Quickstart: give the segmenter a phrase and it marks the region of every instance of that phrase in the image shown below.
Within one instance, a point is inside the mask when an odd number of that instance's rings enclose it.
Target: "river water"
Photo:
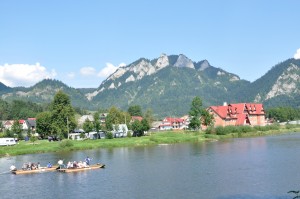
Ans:
[[[289,199],[297,196],[286,192],[300,189],[300,133],[294,133],[276,136],[235,139],[229,139],[221,141],[201,143],[189,143],[128,148],[101,149],[71,152],[28,155],[0,158],[0,199],[22,198],[26,199],[41,198],[104,198],[108,199],[113,198],[131,199],[176,198],[232,199],[244,198],[249,199]],[[74,173],[61,173],[53,172],[24,175],[14,175],[6,172],[12,163],[19,168],[23,162],[34,161],[39,161],[43,167],[50,161],[55,164],[58,159],[71,160],[83,160],[87,156],[92,157],[92,163],[100,162],[105,164],[107,168]]]

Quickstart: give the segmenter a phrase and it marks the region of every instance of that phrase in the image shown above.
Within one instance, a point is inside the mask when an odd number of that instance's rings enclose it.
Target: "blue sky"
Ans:
[[[38,0],[1,0],[0,6],[0,82],[10,86],[31,86],[45,78],[52,78],[60,80],[70,86],[77,88],[97,88],[105,78],[120,65],[129,64],[142,57],[153,59],[159,57],[161,53],[171,54],[184,54],[194,61],[200,61],[206,59],[214,66],[239,75],[243,79],[253,81],[262,76],[276,64],[289,58],[293,58],[300,47],[300,0],[225,0],[187,0],[183,1],[159,0],[144,1],[138,0],[129,0],[125,1],[117,0],[104,1],[92,0],[87,1],[65,0],[42,1]]]

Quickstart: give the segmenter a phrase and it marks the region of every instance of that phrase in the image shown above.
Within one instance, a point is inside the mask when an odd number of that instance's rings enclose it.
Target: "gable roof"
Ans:
[[[167,117],[162,121],[164,122],[168,122],[172,123],[177,122],[181,123],[184,122],[184,119],[180,118],[175,118]]]
[[[224,119],[227,118],[238,118],[240,114],[241,116],[242,114],[255,115],[264,115],[264,109],[262,104],[250,103],[240,103],[236,104],[231,104],[223,106],[212,106],[208,108],[212,110],[222,118]]]
[[[133,121],[137,120],[141,122],[143,119],[143,117],[139,116],[132,116],[131,119]]]

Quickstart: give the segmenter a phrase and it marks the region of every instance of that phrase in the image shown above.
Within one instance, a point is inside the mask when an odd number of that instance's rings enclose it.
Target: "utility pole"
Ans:
[[[68,116],[67,119],[67,126],[68,136],[68,140],[69,138],[69,127]]]

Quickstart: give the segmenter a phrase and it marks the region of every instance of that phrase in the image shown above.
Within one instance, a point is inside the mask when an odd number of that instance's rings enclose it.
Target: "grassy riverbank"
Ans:
[[[137,137],[110,139],[89,140],[79,141],[68,140],[64,140],[60,142],[49,142],[46,140],[39,140],[33,143],[29,142],[21,141],[17,145],[13,146],[4,146],[0,147],[0,157],[7,156],[11,156],[27,154],[43,153],[63,151],[83,150],[90,149],[102,148],[125,147],[130,147],[143,146],[163,144],[170,144],[184,142],[200,142],[212,140],[217,140],[229,138],[245,137],[264,136],[284,133],[291,132],[300,132],[300,128],[288,129],[282,128],[278,130],[273,130],[261,132],[236,133],[232,133],[224,135],[206,134],[203,132],[179,131],[161,132],[153,134],[149,136]]]

